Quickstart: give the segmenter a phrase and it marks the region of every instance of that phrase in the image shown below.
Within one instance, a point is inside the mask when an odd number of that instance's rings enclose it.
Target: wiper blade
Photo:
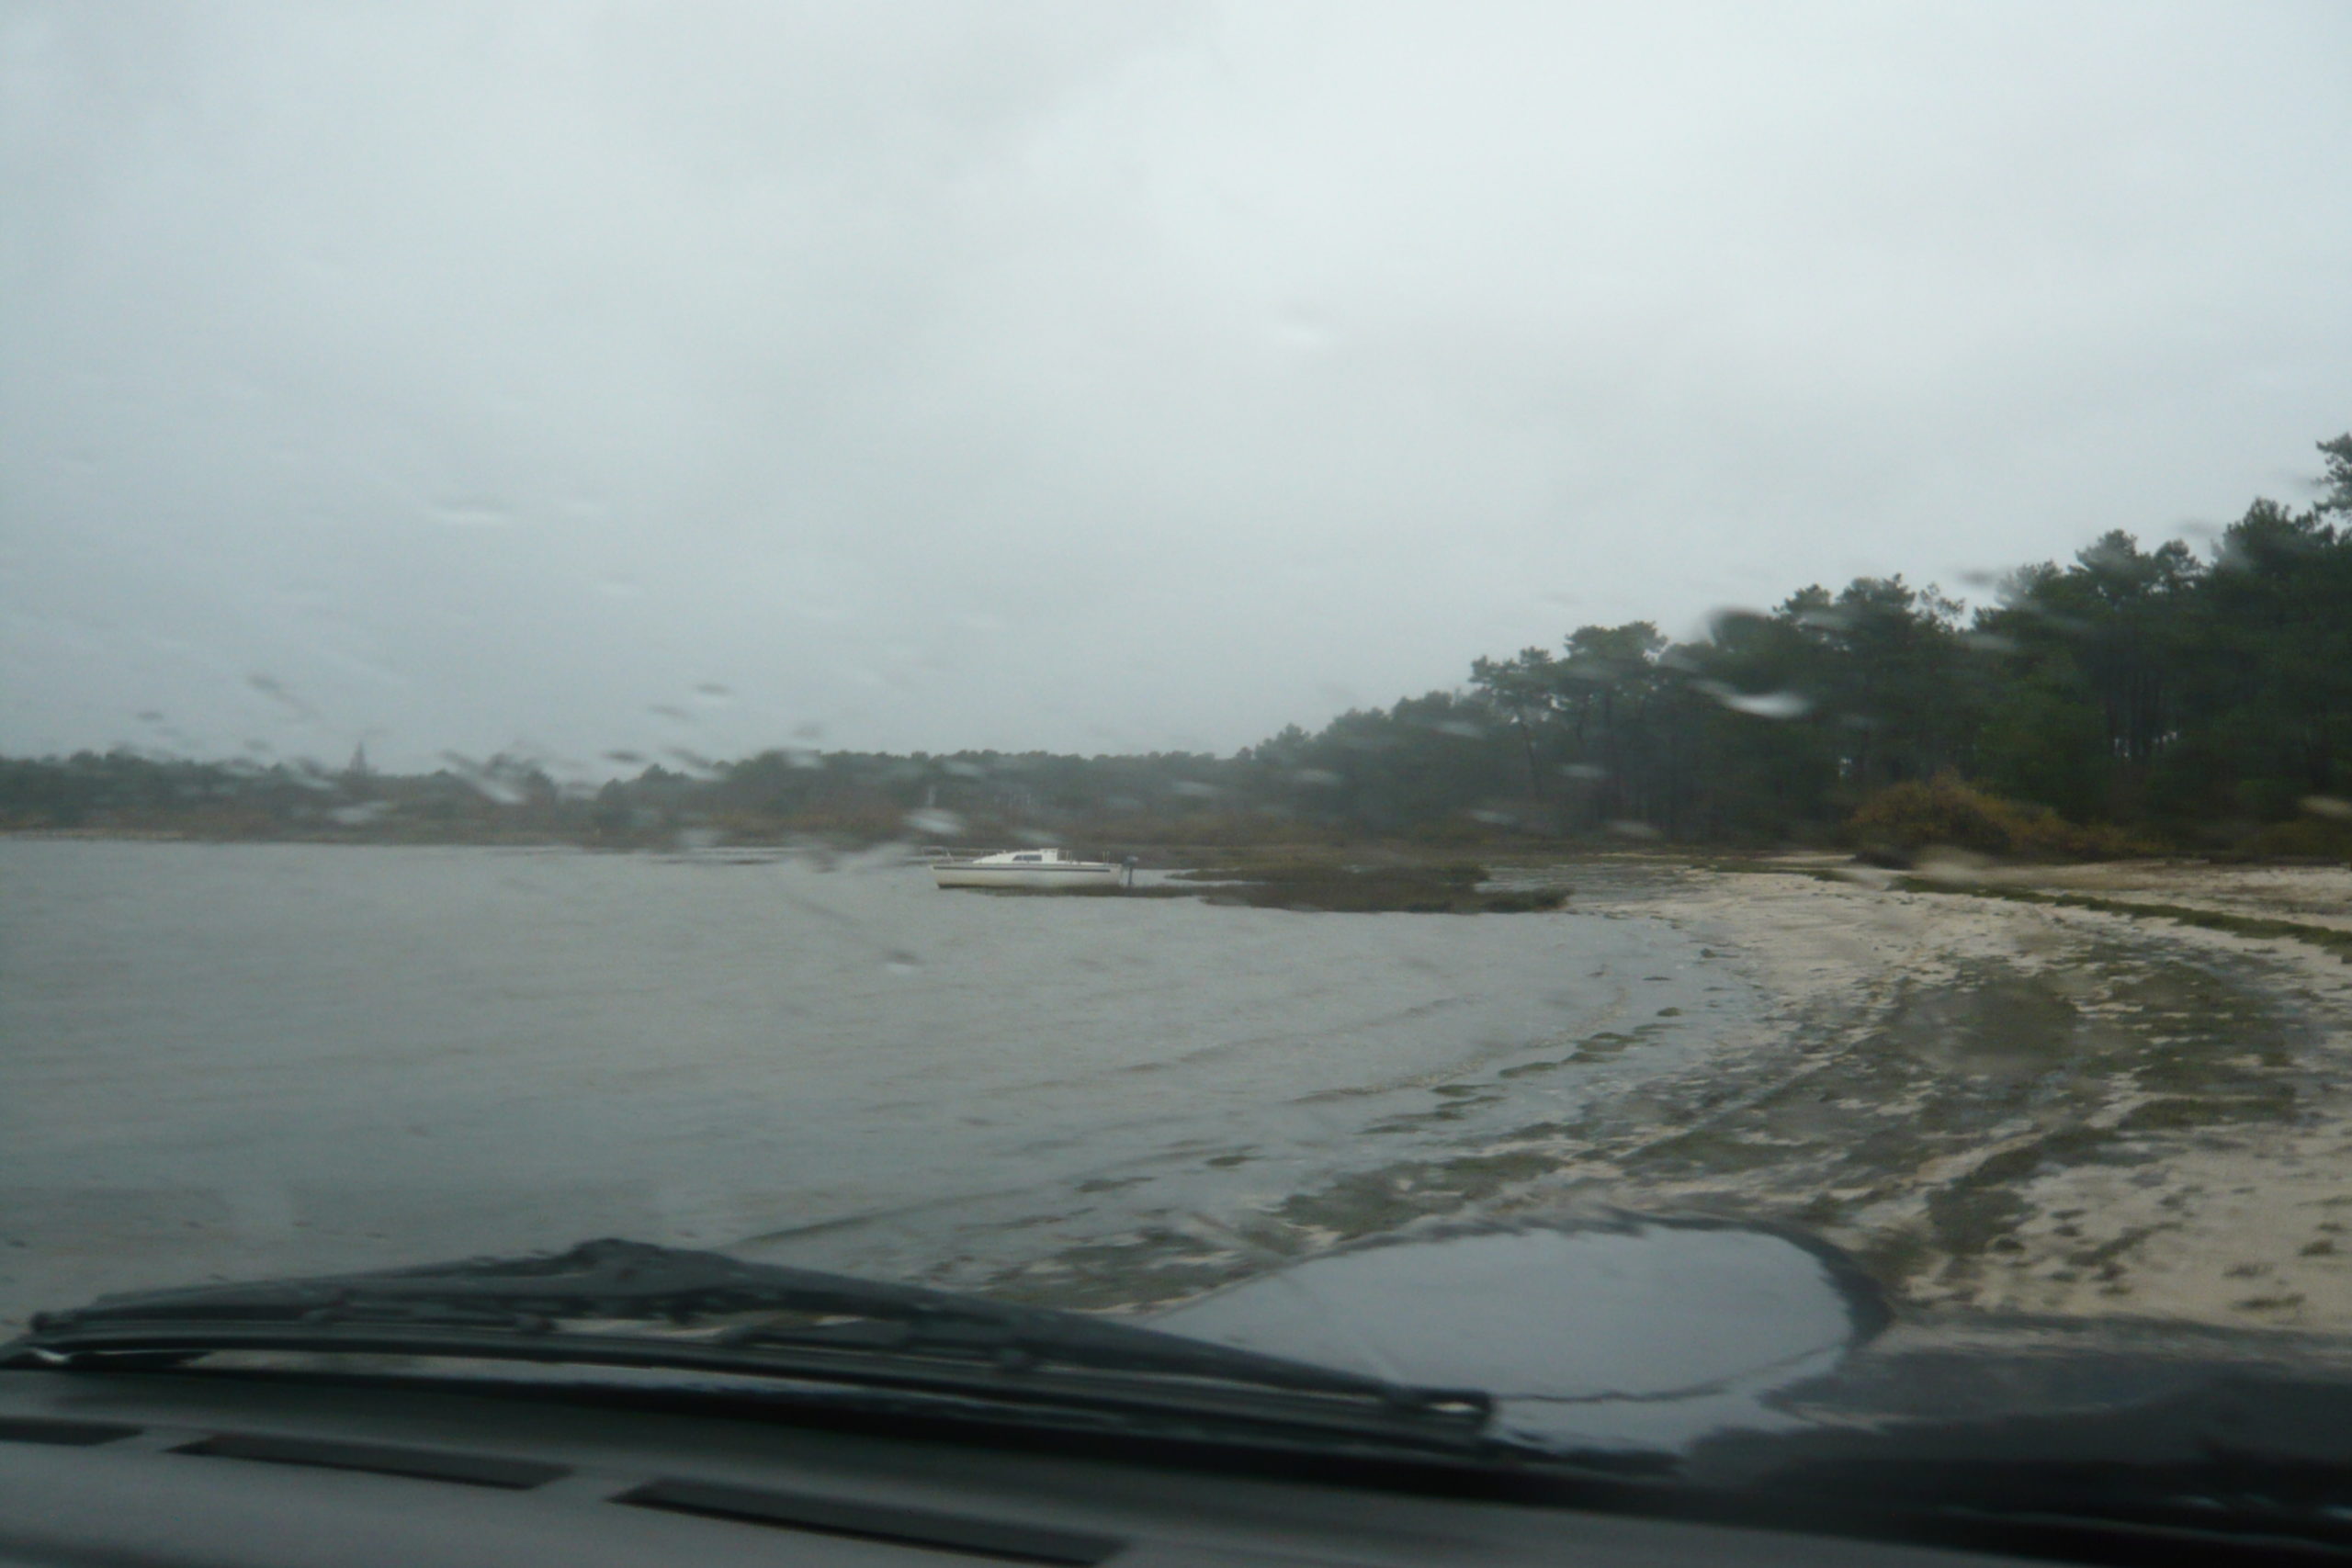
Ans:
[[[29,1332],[0,1348],[0,1367],[146,1363],[229,1350],[356,1352],[680,1369],[867,1385],[1022,1403],[1311,1427],[1449,1448],[1483,1447],[1492,1402],[1482,1391],[1418,1387],[1055,1309],[616,1239],[588,1242],[560,1255],[109,1296],[79,1309],[36,1315]]]

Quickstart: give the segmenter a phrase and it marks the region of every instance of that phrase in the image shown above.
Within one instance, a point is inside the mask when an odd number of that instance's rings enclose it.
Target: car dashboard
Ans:
[[[1939,1549],[1636,1517],[1317,1472],[1273,1456],[1234,1463],[1150,1462],[1066,1444],[891,1435],[886,1421],[846,1431],[836,1425],[371,1381],[55,1371],[0,1372],[0,1564],[200,1564],[259,1568],[626,1563],[897,1565],[1002,1562],[1141,1567],[1256,1563],[1574,1562],[1600,1568],[1679,1563],[1922,1564],[1997,1561]]]

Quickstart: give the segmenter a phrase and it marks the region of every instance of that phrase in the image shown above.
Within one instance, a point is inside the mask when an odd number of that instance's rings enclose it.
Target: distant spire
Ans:
[[[366,778],[371,772],[366,751],[364,739],[356,745],[345,770],[346,776]]]

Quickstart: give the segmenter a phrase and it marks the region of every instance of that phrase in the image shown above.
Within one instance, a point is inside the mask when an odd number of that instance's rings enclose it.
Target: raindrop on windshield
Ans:
[[[525,789],[517,783],[503,775],[515,766],[509,758],[496,757],[481,763],[458,752],[443,751],[439,758],[458,778],[484,797],[499,805],[519,805],[527,798]]]
[[[1799,692],[1743,693],[1720,682],[1702,682],[1697,685],[1724,706],[1736,712],[1770,719],[1788,719],[1803,716],[1815,706],[1813,699]]]

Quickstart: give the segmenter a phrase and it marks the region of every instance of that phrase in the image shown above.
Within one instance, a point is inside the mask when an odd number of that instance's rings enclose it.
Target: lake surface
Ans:
[[[922,868],[876,856],[821,864],[801,856],[25,840],[0,841],[0,1322],[105,1290],[546,1248],[611,1234],[879,1274],[985,1286],[1020,1274],[1029,1294],[1097,1303],[1148,1292],[1114,1275],[1263,1247],[1275,1215],[1291,1247],[1352,1228],[1299,1199],[1478,1157],[1650,1077],[1703,1063],[1757,1014],[1757,998],[1667,922],[1577,912],[1490,917],[1306,914],[1157,899],[1060,899],[938,892]]]

